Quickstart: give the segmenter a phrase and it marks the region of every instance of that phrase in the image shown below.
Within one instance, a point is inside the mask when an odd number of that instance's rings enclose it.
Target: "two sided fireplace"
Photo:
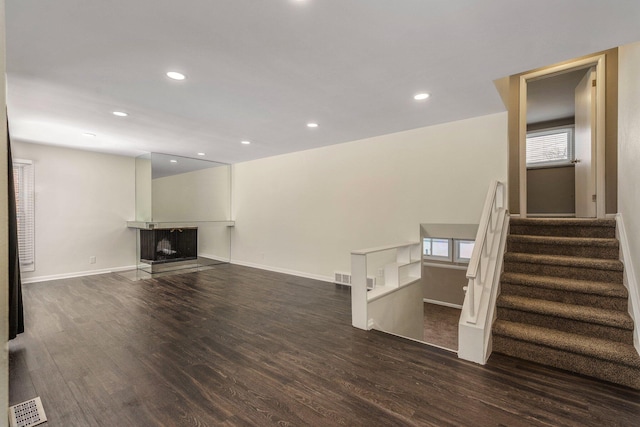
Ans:
[[[197,259],[197,228],[169,228],[140,229],[140,261],[151,265],[156,264],[193,260]]]

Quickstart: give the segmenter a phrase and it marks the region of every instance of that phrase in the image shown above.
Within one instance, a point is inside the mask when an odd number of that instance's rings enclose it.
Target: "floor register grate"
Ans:
[[[35,398],[30,400],[10,407],[9,409],[10,427],[29,427],[38,425],[47,421],[40,397]]]

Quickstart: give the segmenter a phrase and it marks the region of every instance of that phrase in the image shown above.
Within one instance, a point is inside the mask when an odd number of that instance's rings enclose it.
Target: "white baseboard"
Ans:
[[[629,293],[629,310],[630,314],[634,320],[634,346],[640,355],[640,285],[637,280],[632,262],[625,262],[625,256],[631,259],[631,255],[628,240],[628,236],[624,224],[622,214],[618,213],[616,216],[616,231],[620,246],[620,261],[624,264],[623,277],[623,282]]]
[[[462,305],[455,304],[446,302],[423,298],[423,302],[442,306],[459,309],[462,309]]]
[[[95,275],[111,273],[137,269],[137,265],[131,265],[129,266],[114,267],[107,269],[93,270],[87,271],[66,273],[53,275],[42,276],[38,276],[26,278],[22,278],[22,284],[43,282],[45,281],[58,280],[72,278]]]
[[[228,263],[230,262],[230,258],[224,258],[219,256],[207,254],[198,254],[198,257],[201,257],[214,260],[217,261]]]
[[[263,270],[286,274],[306,278],[327,282],[334,283],[334,276],[326,276],[314,274],[293,270],[269,266],[250,262],[235,260],[231,260],[231,264],[255,268]]]

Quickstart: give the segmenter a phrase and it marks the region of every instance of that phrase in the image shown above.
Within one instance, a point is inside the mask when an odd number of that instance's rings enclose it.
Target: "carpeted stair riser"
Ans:
[[[509,236],[507,242],[509,252],[571,256],[590,258],[619,259],[619,249],[617,241],[613,240],[611,243],[607,242],[603,242],[599,245],[586,243],[580,244],[563,244],[557,241],[545,243],[540,243],[536,241],[528,241],[522,238],[530,236]]]
[[[514,322],[543,327],[556,330],[588,336],[596,338],[606,337],[611,340],[628,344],[633,344],[633,330],[620,328],[558,317],[506,308],[502,307],[498,307],[497,315],[498,319]]]
[[[553,289],[509,283],[503,281],[501,284],[501,295],[515,295],[564,303],[609,309],[627,312],[628,308],[628,299],[625,297],[607,296],[585,293],[567,291],[560,289]]]
[[[505,257],[504,272],[521,273],[543,276],[552,276],[566,278],[571,278],[583,280],[590,280],[617,283],[622,283],[623,275],[622,271],[610,270],[604,270],[582,267],[578,268],[569,266],[554,265],[536,264],[520,262],[515,262],[507,261]]]
[[[539,226],[531,227],[533,226],[516,225],[510,224],[510,233],[516,235],[527,235],[550,236],[575,237],[590,238],[615,238],[615,230],[608,227],[591,227],[588,229],[584,229],[576,227]]]
[[[606,238],[615,238],[615,220],[595,220],[557,219],[553,220],[543,219],[528,219],[512,218],[510,221],[510,234],[515,235],[530,235],[564,237]]]
[[[494,334],[493,339],[493,351],[515,357],[574,372],[590,376],[640,390],[640,369],[609,361],[595,358],[549,347]]]

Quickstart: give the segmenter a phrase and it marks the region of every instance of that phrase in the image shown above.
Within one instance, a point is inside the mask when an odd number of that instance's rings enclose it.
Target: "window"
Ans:
[[[451,238],[433,238],[429,237],[423,239],[423,260],[445,261],[459,263],[469,263],[471,258],[474,246],[474,240]]]
[[[33,165],[30,160],[23,160],[13,159],[13,173],[15,189],[17,218],[18,238],[20,265],[21,271],[34,271],[35,267],[34,256],[35,249],[34,228],[35,211],[34,206],[34,176]]]
[[[448,261],[452,260],[451,254],[450,243],[450,239],[444,238],[423,238],[423,257],[426,259]]]
[[[462,263],[469,263],[472,255],[475,241],[471,240],[454,239],[454,261]]]
[[[528,132],[526,142],[526,159],[527,167],[534,167],[569,164],[573,160],[574,152],[574,148],[573,127],[562,127],[542,131]]]

